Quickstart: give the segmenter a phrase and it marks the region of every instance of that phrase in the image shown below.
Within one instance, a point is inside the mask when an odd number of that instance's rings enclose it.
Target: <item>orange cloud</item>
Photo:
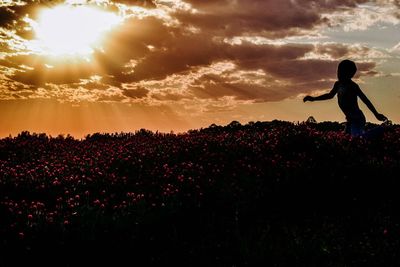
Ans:
[[[24,86],[41,93],[32,96],[42,96],[45,91],[52,97],[65,101],[83,99],[98,101],[185,101],[197,99],[217,99],[226,97],[239,101],[277,101],[311,91],[327,89],[335,78],[337,62],[343,58],[357,58],[361,75],[376,75],[376,62],[361,60],[371,54],[372,49],[367,47],[332,43],[292,43],[286,39],[280,44],[251,42],[252,38],[262,37],[270,40],[300,35],[318,30],[318,26],[331,24],[322,14],[353,9],[367,0],[304,1],[218,0],[154,1],[115,1],[99,1],[102,7],[122,14],[123,8],[131,8],[123,23],[108,35],[101,49],[95,51],[89,61],[83,58],[67,59],[54,59],[30,50],[22,44],[30,39],[29,29],[25,29],[22,18],[27,13],[34,18],[36,8],[45,5],[53,5],[55,1],[24,1],[22,6],[12,5],[0,7],[0,25],[5,33],[14,27],[21,42],[19,46],[11,45],[13,34],[1,34],[0,48],[3,53],[0,59],[2,83],[12,84],[11,88],[25,90]],[[132,15],[134,5],[160,11],[141,16]],[[222,62],[230,64],[231,68],[219,73],[215,67]],[[248,37],[237,44],[226,41],[233,37]],[[179,3],[189,5],[180,8]]]

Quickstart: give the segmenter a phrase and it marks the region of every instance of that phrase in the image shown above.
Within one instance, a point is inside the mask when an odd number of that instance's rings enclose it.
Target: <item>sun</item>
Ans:
[[[31,25],[34,30],[36,38],[36,47],[45,53],[54,56],[87,56],[93,53],[94,49],[99,49],[106,33],[118,24],[122,20],[118,16],[112,13],[104,11],[94,7],[86,6],[61,5],[49,9],[45,9],[40,12],[37,21],[31,20]]]

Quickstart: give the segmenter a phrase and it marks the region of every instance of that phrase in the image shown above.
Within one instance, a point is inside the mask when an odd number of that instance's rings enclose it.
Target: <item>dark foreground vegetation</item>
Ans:
[[[54,139],[45,135],[22,132],[18,137],[0,139],[0,242],[1,266],[15,266],[21,261],[56,266],[77,266],[83,264],[117,266],[179,265],[196,266],[400,266],[400,126],[388,126],[383,137],[378,139],[352,138],[343,134],[342,125],[337,123],[301,124],[275,121],[251,123],[244,126],[234,122],[224,127],[213,125],[206,129],[194,130],[184,134],[161,134],[143,130],[130,134],[93,134],[82,140],[59,136]]]

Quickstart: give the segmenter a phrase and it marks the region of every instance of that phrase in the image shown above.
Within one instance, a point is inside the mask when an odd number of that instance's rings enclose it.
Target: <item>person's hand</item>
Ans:
[[[388,120],[387,117],[382,114],[379,113],[375,115],[377,119],[377,120],[381,121],[385,121]]]
[[[314,97],[307,95],[308,96],[304,97],[303,102],[310,101],[314,101]]]

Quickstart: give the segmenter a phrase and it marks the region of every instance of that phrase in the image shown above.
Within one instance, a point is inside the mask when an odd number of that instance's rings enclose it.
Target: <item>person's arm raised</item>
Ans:
[[[316,97],[311,96],[307,95],[308,96],[304,97],[303,102],[311,101],[319,101],[331,99],[334,97],[337,92],[337,90],[336,83],[335,85],[330,92]]]

